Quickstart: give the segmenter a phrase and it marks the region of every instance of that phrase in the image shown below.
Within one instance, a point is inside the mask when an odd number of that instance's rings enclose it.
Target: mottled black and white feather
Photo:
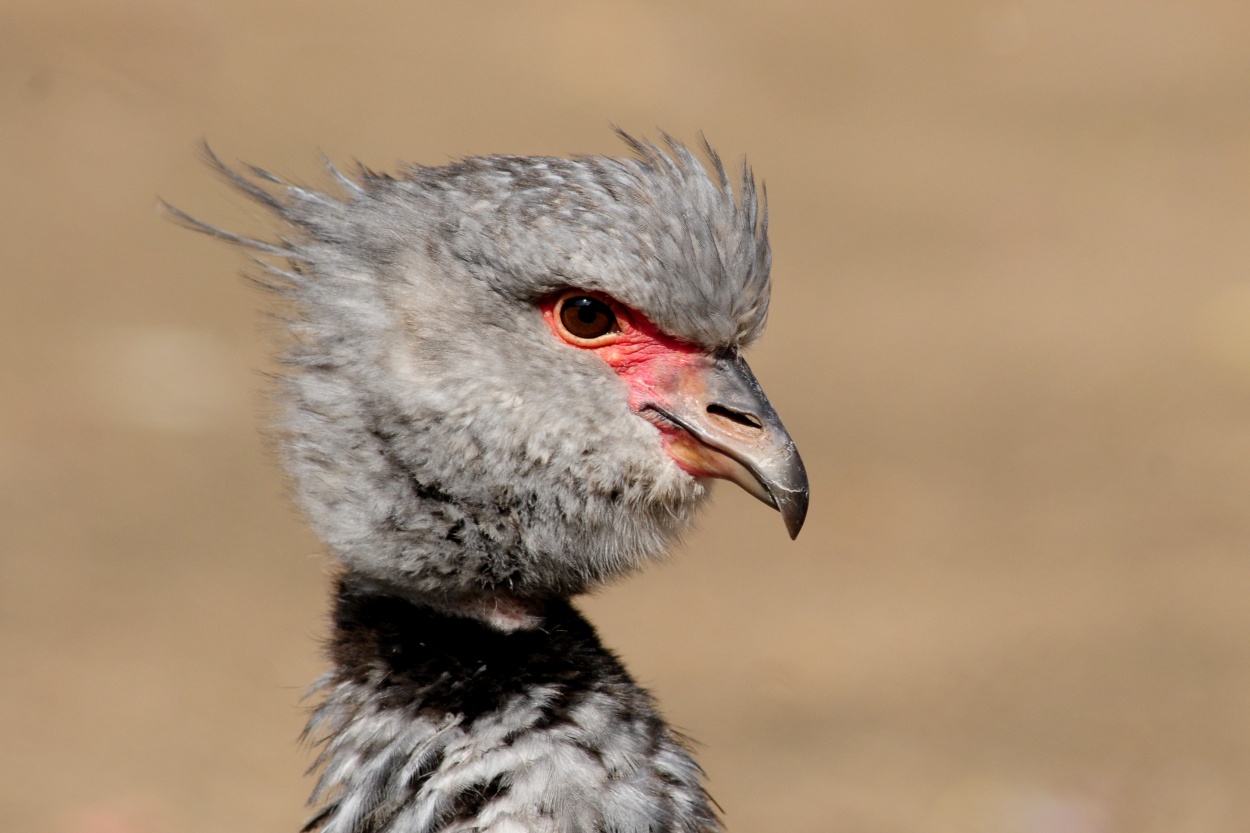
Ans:
[[[615,656],[603,648],[590,625],[563,599],[541,606],[542,627],[507,631],[347,581],[340,583],[331,653],[335,670],[320,683],[324,698],[307,731],[321,746],[321,776],[313,798],[324,805],[307,827],[327,833],[423,833],[484,830],[535,833],[591,833],[595,831],[714,831],[718,826],[690,752],[658,715],[651,697],[632,680]]]

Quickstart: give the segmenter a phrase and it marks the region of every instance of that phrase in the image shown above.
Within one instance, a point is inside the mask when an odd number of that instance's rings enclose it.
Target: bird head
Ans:
[[[793,538],[807,510],[807,481],[798,452],[741,354],[763,329],[768,306],[770,261],[766,212],[746,166],[736,192],[720,159],[705,145],[710,168],[674,140],[662,147],[627,137],[631,158],[483,157],[439,167],[410,167],[393,177],[362,170],[353,178],[340,176],[338,196],[285,184],[257,169],[247,178],[213,161],[234,183],[272,209],[288,225],[279,244],[217,233],[287,261],[286,267],[269,266],[271,286],[291,300],[280,423],[282,451],[304,510],[335,556],[352,570],[408,592],[455,597],[494,592],[526,597],[574,594],[642,565],[688,528],[713,478],[728,479],[780,511]]]

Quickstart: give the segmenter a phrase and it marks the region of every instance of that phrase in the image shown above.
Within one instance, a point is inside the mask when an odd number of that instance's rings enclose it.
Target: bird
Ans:
[[[809,491],[804,462],[742,354],[763,332],[769,306],[771,258],[766,195],[745,161],[735,177],[705,139],[696,152],[666,134],[657,142],[622,133],[625,156],[480,156],[382,174],[359,165],[346,174],[326,160],[330,184],[320,189],[289,182],[258,167],[226,165],[204,144],[203,157],[228,183],[272,213],[281,230],[273,241],[229,232],[168,206],[176,221],[252,251],[260,284],[277,295],[281,337],[275,436],[295,499],[337,564],[328,651],[330,670],[319,680],[305,738],[318,749],[307,833],[712,833],[723,825],[686,737],[665,722],[652,695],[635,681],[572,600],[661,557],[692,524],[715,479],[731,481],[779,512],[792,539],[805,521]]]

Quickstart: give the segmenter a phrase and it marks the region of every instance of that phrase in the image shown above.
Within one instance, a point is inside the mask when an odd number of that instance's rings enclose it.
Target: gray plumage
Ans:
[[[706,481],[687,474],[666,454],[655,426],[630,409],[625,382],[599,359],[555,341],[535,303],[566,287],[604,294],[641,313],[670,336],[714,355],[734,355],[760,335],[768,311],[770,258],[763,202],[745,166],[736,192],[719,158],[707,147],[711,176],[690,151],[670,138],[665,149],[625,136],[632,158],[474,157],[442,167],[411,166],[394,178],[361,169],[353,179],[337,173],[335,194],[289,185],[255,168],[250,179],[207,157],[233,184],[271,210],[285,226],[278,242],[268,243],[219,231],[173,210],[187,224],[287,262],[267,265],[266,285],[289,300],[280,415],[281,448],[298,502],[345,572],[330,674],[309,733],[323,744],[316,827],[331,833],[466,831],[705,831],[717,828],[694,763],[650,703],[580,617],[561,602],[658,557],[688,526],[707,494]],[[585,666],[534,671],[522,664],[493,682],[461,663],[460,650],[497,670],[519,651],[540,666],[553,651],[584,657]],[[443,680],[461,675],[491,694],[481,712],[453,698],[436,708],[423,674]],[[387,614],[460,636],[435,658],[425,641],[394,643],[409,636],[379,613],[390,603],[405,605]],[[552,644],[525,642],[547,626]],[[409,676],[404,700],[386,699]]]

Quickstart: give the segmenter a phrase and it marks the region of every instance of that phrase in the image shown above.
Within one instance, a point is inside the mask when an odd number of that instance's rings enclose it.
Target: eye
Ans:
[[[593,340],[619,330],[616,315],[608,304],[598,298],[582,295],[570,295],[560,302],[558,313],[560,322],[568,333],[578,339]]]

